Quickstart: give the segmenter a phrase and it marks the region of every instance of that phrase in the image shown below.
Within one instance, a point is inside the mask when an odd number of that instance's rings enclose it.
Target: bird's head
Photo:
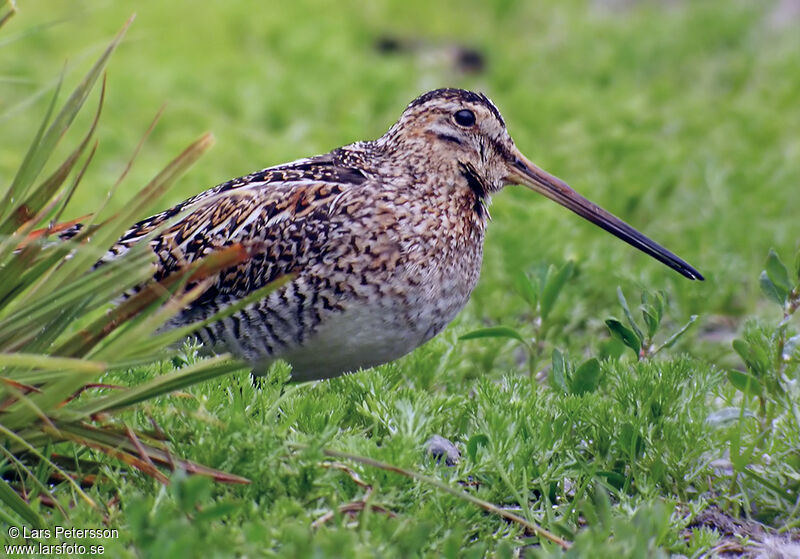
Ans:
[[[415,146],[415,152],[425,154],[440,165],[454,165],[477,195],[487,197],[507,185],[523,185],[547,197],[602,228],[663,263],[690,279],[702,280],[703,276],[689,264],[576,192],[563,181],[539,168],[521,153],[508,133],[500,112],[485,95],[464,90],[447,88],[428,92],[411,102],[398,121],[382,140],[396,145]]]

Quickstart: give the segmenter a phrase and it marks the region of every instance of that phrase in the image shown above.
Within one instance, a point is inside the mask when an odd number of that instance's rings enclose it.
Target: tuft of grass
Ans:
[[[116,260],[97,267],[96,262],[141,212],[159,200],[172,183],[214,143],[207,133],[183,151],[154,178],[125,210],[93,218],[67,242],[48,239],[64,227],[57,219],[79,185],[98,145],[87,151],[96,130],[104,100],[105,82],[101,88],[97,111],[84,137],[48,177],[38,180],[55,149],[79,113],[130,24],[129,20],[57,112],[59,87],[15,177],[1,195],[0,224],[0,434],[2,441],[0,496],[3,521],[40,528],[47,526],[43,507],[54,507],[64,519],[76,498],[97,509],[98,503],[86,491],[104,475],[96,461],[85,459],[77,449],[92,449],[167,484],[163,468],[207,475],[221,481],[248,483],[243,477],[228,474],[174,456],[158,433],[137,431],[110,417],[113,412],[242,368],[242,364],[224,354],[128,388],[99,382],[101,375],[163,358],[171,345],[192,331],[193,326],[161,334],[157,330],[201,292],[208,280],[215,274],[250,257],[241,245],[230,246],[157,283],[151,282],[154,258],[145,241]],[[262,298],[278,282],[260,291]],[[65,494],[58,490],[59,484],[69,487]],[[222,314],[233,312],[241,305],[228,308]]]

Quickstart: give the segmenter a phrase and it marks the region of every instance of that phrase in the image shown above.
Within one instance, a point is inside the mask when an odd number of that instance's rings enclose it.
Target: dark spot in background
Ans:
[[[418,57],[432,57],[436,60],[440,60],[451,69],[461,73],[470,74],[482,73],[486,70],[487,64],[485,55],[477,48],[467,45],[451,42],[437,42],[420,39],[404,38],[392,35],[380,35],[374,42],[374,47],[377,52],[384,55],[406,55]]]
[[[476,49],[468,47],[458,47],[456,59],[456,64],[459,70],[465,73],[482,73],[485,69],[485,58],[483,54]]]
[[[375,49],[379,52],[385,54],[396,53],[403,50],[400,40],[395,37],[387,36],[377,37],[375,44]]]

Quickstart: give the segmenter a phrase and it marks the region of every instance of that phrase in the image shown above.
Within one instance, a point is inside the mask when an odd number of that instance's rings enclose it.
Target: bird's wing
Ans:
[[[215,251],[237,243],[242,244],[251,255],[247,261],[222,271],[209,282],[209,286],[192,305],[194,317],[204,316],[203,306],[241,298],[284,274],[299,272],[316,258],[320,258],[332,231],[330,216],[344,197],[367,181],[369,176],[336,150],[332,153],[271,168],[229,181],[202,193],[166,211],[138,223],[128,231],[109,252],[104,260],[115,258],[169,220],[184,214],[152,239],[150,244],[157,257],[157,267],[154,277],[157,281]]]

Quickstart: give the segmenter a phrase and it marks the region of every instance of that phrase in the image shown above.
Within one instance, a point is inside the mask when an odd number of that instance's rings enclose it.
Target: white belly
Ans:
[[[374,304],[367,306],[359,305],[336,314],[327,319],[303,345],[278,356],[292,364],[292,381],[304,381],[328,378],[389,362],[405,355],[432,338],[452,320],[463,305],[463,302],[446,315],[433,316],[432,312],[417,312],[414,320],[409,321],[400,310]]]

